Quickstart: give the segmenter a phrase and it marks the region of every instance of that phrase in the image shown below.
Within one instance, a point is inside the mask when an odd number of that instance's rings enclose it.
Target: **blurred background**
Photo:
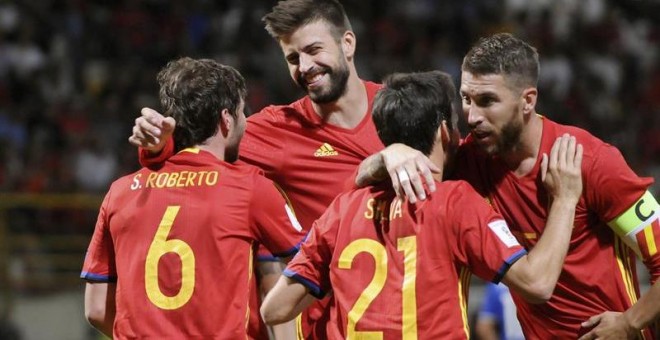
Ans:
[[[236,67],[246,77],[249,87],[249,108],[255,112],[269,104],[287,104],[302,95],[290,79],[279,47],[266,33],[259,19],[275,4],[274,0],[227,1],[181,0],[104,1],[0,0],[0,339],[96,339],[100,337],[86,323],[83,313],[83,284],[78,277],[86,247],[93,230],[100,201],[112,180],[138,169],[136,149],[127,143],[134,120],[143,106],[158,108],[156,73],[170,60],[182,56],[213,58]],[[390,72],[438,69],[451,73],[458,82],[462,56],[479,37],[500,31],[512,32],[538,48],[541,58],[538,111],[554,120],[584,128],[620,149],[636,173],[660,179],[660,0],[501,0],[364,0],[343,2],[358,38],[357,65],[361,78],[377,81]],[[478,306],[483,284],[475,282],[470,302],[472,315]],[[660,197],[658,182],[653,187],[655,197]]]

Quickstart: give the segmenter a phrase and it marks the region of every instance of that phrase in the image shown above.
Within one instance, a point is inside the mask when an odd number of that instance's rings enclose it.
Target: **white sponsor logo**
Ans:
[[[520,244],[513,235],[509,229],[508,226],[504,220],[496,220],[489,223],[488,224],[489,227],[497,236],[507,247],[512,247]]]
[[[285,209],[290,220],[290,221],[295,229],[299,232],[302,232],[302,227],[295,216],[293,212],[287,204],[285,204]]]

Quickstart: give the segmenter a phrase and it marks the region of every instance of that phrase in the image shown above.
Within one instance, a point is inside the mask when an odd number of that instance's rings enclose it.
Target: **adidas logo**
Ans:
[[[323,144],[320,148],[315,151],[314,156],[316,157],[337,156],[338,154],[331,145],[327,143],[323,143]]]

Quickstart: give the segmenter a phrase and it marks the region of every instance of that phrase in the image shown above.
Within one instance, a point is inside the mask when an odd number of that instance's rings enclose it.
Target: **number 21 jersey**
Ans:
[[[371,334],[383,339],[469,339],[466,307],[470,273],[474,273],[487,281],[498,282],[512,264],[527,253],[509,231],[503,219],[464,181],[438,183],[436,192],[416,205],[403,203],[395,197],[391,188],[375,187],[360,189],[338,196],[321,218],[315,224],[300,251],[289,264],[284,274],[306,286],[314,297],[322,297],[332,289],[330,320],[326,328],[328,339],[357,338]]]

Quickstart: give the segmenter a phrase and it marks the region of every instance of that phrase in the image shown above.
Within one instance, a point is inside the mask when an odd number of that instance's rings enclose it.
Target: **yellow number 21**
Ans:
[[[190,246],[182,240],[176,239],[167,239],[175,219],[179,211],[180,206],[168,206],[162,218],[153,240],[149,248],[145,265],[145,287],[148,298],[154,305],[162,309],[170,310],[179,308],[188,302],[192,296],[195,284],[195,256]],[[160,258],[168,252],[174,253],[180,257],[182,278],[179,292],[173,296],[166,296],[160,289],[158,279],[158,265]]]
[[[347,318],[347,339],[356,340],[383,340],[383,333],[376,331],[359,331],[355,330],[356,325],[368,308],[371,303],[380,293],[386,282],[388,269],[387,264],[388,260],[386,248],[379,242],[369,239],[359,239],[350,243],[342,252],[339,258],[338,265],[339,269],[351,269],[354,259],[359,253],[366,252],[374,258],[375,264],[374,276],[357,300],[349,312]],[[416,294],[415,290],[416,274],[416,236],[411,236],[398,239],[397,250],[404,253],[404,277],[402,287],[402,339],[408,340],[417,339]]]

